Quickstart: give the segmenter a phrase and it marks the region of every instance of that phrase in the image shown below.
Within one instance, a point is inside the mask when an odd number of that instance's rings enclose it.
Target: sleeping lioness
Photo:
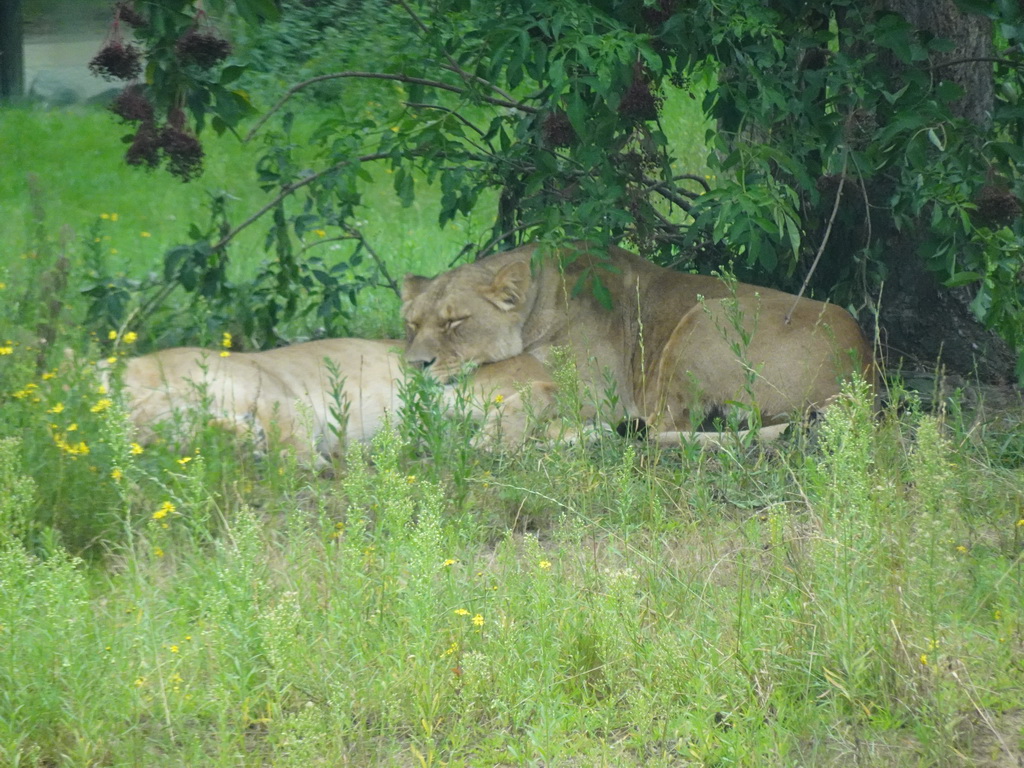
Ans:
[[[405,276],[402,313],[407,325],[406,360],[445,380],[467,363],[487,363],[528,353],[544,363],[555,347],[568,347],[573,353],[584,390],[595,401],[613,385],[625,418],[644,421],[648,433],[669,444],[700,426],[708,414],[757,411],[764,425],[777,425],[824,406],[839,391],[841,381],[856,373],[875,383],[871,348],[853,317],[840,307],[766,288],[666,270],[616,246],[601,252],[582,242],[533,262],[537,246],[529,245],[450,270],[434,278]],[[610,295],[610,308],[596,298],[593,281],[595,274]]]
[[[122,377],[122,390],[140,445],[154,441],[157,424],[175,419],[184,434],[198,423],[211,424],[264,442],[272,434],[305,459],[336,455],[343,443],[366,442],[381,430],[386,418],[400,418],[399,386],[404,372],[399,341],[340,338],[300,343],[260,352],[226,354],[194,347],[172,348],[127,360]],[[532,398],[529,410],[540,414],[551,402],[554,387],[544,368],[530,355],[479,368],[470,379],[470,412],[481,424],[481,442],[498,442],[509,447],[519,445],[527,436],[527,399]]]

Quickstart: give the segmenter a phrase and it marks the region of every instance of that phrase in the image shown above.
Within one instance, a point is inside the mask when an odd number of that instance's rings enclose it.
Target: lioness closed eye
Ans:
[[[155,425],[175,419],[187,430],[198,423],[209,423],[263,442],[272,433],[306,459],[335,454],[339,451],[339,410],[344,412],[345,424],[341,437],[346,443],[367,441],[380,431],[386,417],[400,418],[399,384],[404,370],[399,341],[340,338],[301,343],[261,352],[222,354],[194,347],[168,349],[128,360],[122,376],[122,388],[130,418],[138,430],[136,440],[145,445],[156,437]],[[516,446],[527,437],[529,414],[540,414],[551,404],[553,387],[543,367],[528,355],[491,366],[482,366],[471,380],[471,415],[481,423],[481,442]],[[534,400],[527,405],[523,396]]]
[[[531,271],[536,244],[497,254],[430,278],[406,275],[403,290],[403,316],[408,329],[406,359],[445,380],[467,362],[486,363],[526,353],[546,362],[555,346],[572,349],[585,391],[604,393],[608,376],[614,384],[626,416],[645,420],[654,435],[666,436],[695,429],[707,413],[739,403],[759,411],[764,424],[778,424],[825,405],[839,391],[841,382],[856,372],[875,383],[871,348],[853,317],[841,307],[739,282],[731,286],[716,277],[678,273],[658,266],[616,246],[602,252],[580,242],[559,253],[550,253]],[[593,289],[574,290],[578,282],[596,273],[611,296],[611,310],[595,298]]]

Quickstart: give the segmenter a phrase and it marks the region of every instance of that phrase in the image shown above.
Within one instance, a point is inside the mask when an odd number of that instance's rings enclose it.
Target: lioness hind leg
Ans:
[[[652,402],[658,432],[687,431],[692,429],[694,407],[722,406],[761,414],[763,424],[771,425],[802,418],[806,412],[823,408],[840,390],[842,381],[859,372],[872,371],[870,347],[852,316],[840,307],[806,299],[796,302],[792,296],[761,297],[755,295],[712,301],[692,309],[682,318],[661,353]]]

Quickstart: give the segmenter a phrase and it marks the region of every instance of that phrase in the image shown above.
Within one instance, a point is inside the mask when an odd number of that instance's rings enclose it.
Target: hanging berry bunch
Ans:
[[[152,123],[155,118],[155,111],[153,105],[146,96],[144,86],[135,83],[128,86],[118,94],[108,108],[126,123]]]
[[[115,5],[111,28],[103,46],[88,64],[90,71],[97,76],[109,80],[134,80],[141,74],[143,65],[143,52],[136,46],[129,42],[124,42],[121,26],[122,21],[130,26],[135,27],[146,24],[146,20],[127,2],[123,1]]]
[[[577,135],[567,114],[561,110],[555,110],[546,114],[542,122],[542,132],[545,144],[549,147],[554,148],[571,146],[577,142]]]
[[[120,21],[135,29],[143,29],[147,27],[149,22],[147,18],[136,9],[134,5],[126,0],[119,0],[114,6],[114,10],[115,18]]]
[[[168,172],[187,182],[201,174],[204,152],[199,139],[187,130],[185,112],[179,107],[172,108],[164,125],[158,127],[155,115],[155,108],[146,96],[144,86],[136,83],[129,86],[116,97],[110,106],[111,111],[127,123],[137,123],[135,132],[124,137],[123,142],[130,144],[124,158],[127,164],[153,169],[166,160]]]
[[[188,182],[202,172],[204,151],[199,139],[189,125],[184,107],[197,89],[217,89],[216,75],[213,80],[205,73],[229,57],[231,47],[213,25],[197,0],[193,18],[183,17],[178,9],[169,9],[158,3],[146,6],[148,13],[139,12],[141,0],[116,0],[110,32],[102,48],[89,65],[92,71],[105,78],[126,80],[131,82],[110,104],[111,111],[134,129],[122,139],[128,146],[125,157],[127,164],[151,169],[163,166],[170,173]],[[123,32],[127,26],[142,43],[126,42]],[[151,69],[146,83],[139,82],[146,59]]]
[[[139,48],[129,43],[125,43],[119,39],[110,39],[100,50],[89,63],[88,68],[97,76],[109,80],[132,80],[137,78],[142,70],[142,53]]]
[[[168,121],[161,130],[159,136],[159,144],[167,160],[167,168],[169,172],[187,182],[201,174],[204,151],[198,138],[186,130],[185,112],[177,107],[169,113]]]
[[[197,26],[193,26],[176,41],[175,48],[175,54],[182,63],[194,65],[202,69],[208,69],[227,58],[231,50],[230,43],[221,37],[214,31],[204,30]]]
[[[618,111],[621,116],[633,122],[641,122],[657,119],[663,99],[652,92],[649,77],[644,68],[639,62],[633,65],[633,77],[619,104]]]

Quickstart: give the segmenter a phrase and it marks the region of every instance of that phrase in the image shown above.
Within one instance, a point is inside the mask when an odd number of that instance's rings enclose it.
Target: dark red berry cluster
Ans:
[[[217,35],[209,32],[205,32],[193,27],[178,39],[175,45],[175,54],[183,64],[192,64],[202,69],[208,69],[227,58],[231,51],[230,43]]]
[[[160,150],[161,150],[159,134],[153,122],[145,122],[139,126],[135,134],[124,138],[131,143],[125,155],[125,160],[129,165],[155,168],[160,164],[161,158]]]
[[[977,225],[984,226],[996,229],[1009,225],[1022,214],[1021,202],[1004,184],[992,183],[984,186],[974,195],[973,200],[977,208],[972,214],[972,218]]]
[[[158,167],[162,160],[166,160],[168,172],[186,182],[202,174],[204,151],[199,139],[187,131],[168,124],[158,129],[152,121],[140,124],[134,135],[124,138],[130,145],[125,156],[126,162],[130,165],[152,168]]]
[[[189,181],[201,174],[204,155],[204,151],[198,138],[182,129],[168,124],[160,131],[160,145],[167,159],[169,172],[185,181]]]
[[[552,148],[572,146],[577,139],[576,133],[567,114],[559,109],[548,113],[544,118],[542,124],[542,132],[545,145]]]
[[[131,3],[126,0],[119,0],[114,6],[115,20],[122,21],[131,27],[138,29],[144,28],[148,26],[148,19],[140,13]]]
[[[645,4],[640,9],[641,16],[650,27],[659,27],[671,18],[674,14],[676,10],[676,0],[656,0],[651,5]]]
[[[637,65],[634,69],[633,78],[621,100],[618,109],[620,115],[635,122],[639,122],[657,119],[663,99],[652,92],[649,80],[641,66]]]
[[[153,122],[155,115],[153,106],[146,96],[144,87],[139,84],[132,84],[125,88],[113,101],[108,108],[125,122]]]
[[[114,39],[106,44],[89,63],[88,67],[94,74],[108,80],[132,80],[137,78],[142,70],[142,52],[135,46]]]

